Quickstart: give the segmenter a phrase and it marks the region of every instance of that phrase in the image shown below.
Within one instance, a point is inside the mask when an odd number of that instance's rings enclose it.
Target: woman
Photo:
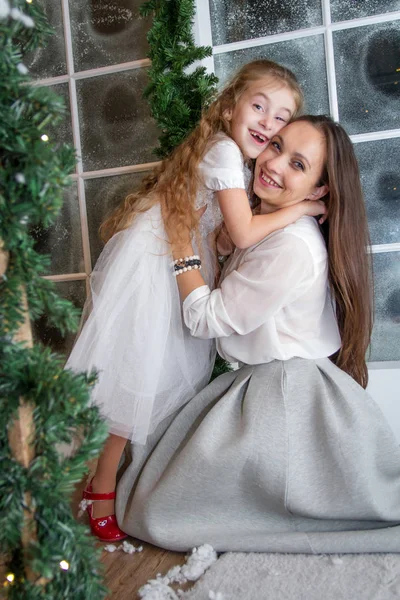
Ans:
[[[184,270],[187,261],[181,257],[192,255],[192,246],[174,252],[185,321],[192,334],[201,338],[218,337],[219,352],[227,359],[241,362],[240,370],[221,376],[188,403],[175,418],[152,451],[136,456],[122,477],[118,488],[117,513],[122,529],[142,539],[170,549],[184,550],[207,541],[218,551],[339,552],[400,551],[400,448],[379,409],[363,389],[367,383],[365,356],[371,333],[371,283],[366,249],[368,235],[357,164],[350,140],[342,128],[326,117],[302,117],[280,131],[256,161],[254,191],[261,200],[261,212],[271,212],[305,200],[326,200],[329,216],[322,233],[313,217],[302,217],[293,225],[274,233],[249,249],[235,252],[225,270],[220,288],[210,293],[198,270]]]

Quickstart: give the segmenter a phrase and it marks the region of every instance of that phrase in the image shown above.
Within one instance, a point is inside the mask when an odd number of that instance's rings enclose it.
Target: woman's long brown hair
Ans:
[[[104,222],[100,228],[100,236],[106,242],[116,233],[130,226],[137,215],[150,209],[156,203],[160,202],[167,232],[170,242],[179,243],[184,240],[188,230],[197,233],[198,217],[195,204],[196,195],[200,184],[198,170],[198,166],[204,155],[213,136],[220,131],[230,134],[230,123],[226,113],[233,109],[240,97],[250,84],[261,79],[269,79],[273,85],[282,84],[292,91],[296,106],[296,116],[301,111],[303,104],[303,94],[295,77],[290,70],[269,60],[261,59],[244,65],[204,113],[197,127],[173,152],[144,179],[138,191],[127,196],[123,202]]]
[[[373,319],[373,302],[372,267],[368,249],[370,242],[365,206],[363,198],[358,165],[351,140],[343,128],[329,117],[305,115],[297,119],[311,124],[325,137],[327,150],[326,165],[320,184],[328,184],[330,193],[324,198],[328,209],[328,218],[322,226],[328,251],[329,277],[330,288],[336,305],[336,313],[342,342],[340,350],[331,358],[335,364],[354,378],[364,389],[368,382],[368,373],[366,363],[366,354],[370,341]]]

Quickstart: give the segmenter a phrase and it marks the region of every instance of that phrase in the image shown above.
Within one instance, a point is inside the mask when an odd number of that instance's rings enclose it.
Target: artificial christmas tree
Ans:
[[[42,12],[35,2],[0,0],[0,265],[0,552],[6,569],[2,583],[8,598],[21,600],[50,599],[99,599],[106,595],[97,568],[97,552],[85,526],[77,523],[71,514],[70,499],[75,484],[83,478],[89,460],[97,454],[105,438],[105,428],[96,408],[90,406],[89,391],[95,380],[95,374],[76,375],[63,370],[63,359],[40,345],[32,343],[30,321],[46,313],[49,322],[63,332],[76,329],[79,312],[68,302],[56,295],[53,283],[42,277],[49,264],[49,258],[36,253],[30,231],[40,223],[47,227],[54,222],[62,203],[62,194],[75,163],[74,150],[65,146],[56,148],[45,131],[50,123],[55,124],[63,117],[63,102],[49,89],[32,86],[22,59],[24,53],[41,45],[50,31]],[[60,443],[76,443],[71,455],[65,457],[57,448]]]

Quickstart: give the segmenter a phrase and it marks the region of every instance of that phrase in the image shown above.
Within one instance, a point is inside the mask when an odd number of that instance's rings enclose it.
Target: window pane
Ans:
[[[33,337],[35,342],[39,341],[48,346],[54,351],[63,354],[66,356],[70,353],[77,333],[68,333],[64,338],[57,329],[48,325],[46,317],[45,316],[33,323]],[[86,298],[86,286],[85,281],[68,281],[56,283],[56,290],[59,295],[73,302],[74,305],[82,309]]]
[[[400,360],[400,252],[374,254],[375,298],[375,322],[371,345],[371,355],[368,360],[375,361],[393,361]]]
[[[92,263],[94,265],[104,245],[100,239],[98,231],[101,224],[112,209],[121,203],[128,194],[134,192],[139,186],[141,181],[147,173],[138,173],[118,176],[91,179],[85,181],[85,190],[89,229],[89,233]]]
[[[99,67],[142,59],[146,57],[148,50],[146,35],[151,23],[151,17],[143,19],[139,17],[139,10],[142,0],[82,0],[70,3],[70,10],[75,72]]]
[[[254,38],[321,25],[322,21],[321,4],[320,0],[297,0],[297,2],[282,2],[278,0],[265,0],[265,2],[254,2],[254,0],[210,0],[210,6],[213,40],[213,44],[217,45]]]
[[[156,161],[155,155],[151,152],[157,144],[158,131],[154,121],[151,117],[148,102],[142,98],[143,91],[148,81],[146,69],[135,69],[131,71],[100,76],[88,79],[77,81],[77,91],[80,121],[82,154],[84,170],[94,170]]]
[[[337,21],[353,19],[400,10],[400,0],[361,0],[353,2],[349,2],[349,0],[331,0],[331,16],[333,21]]]
[[[46,128],[46,132],[49,136],[49,138],[55,140],[59,143],[65,143],[73,145],[73,139],[70,107],[68,82],[56,85],[50,87],[57,94],[63,98],[65,104],[66,110],[63,121],[54,126],[50,123]]]
[[[51,255],[51,266],[49,271],[46,275],[64,274],[85,271],[84,266],[78,196],[75,182],[71,187],[67,188],[64,195],[64,203],[61,212],[57,218],[56,223],[51,227],[47,229],[40,227],[35,228],[32,233],[36,243],[36,250],[41,253]]]
[[[220,86],[224,85],[234,73],[243,65],[255,59],[266,58],[282,64],[293,71],[304,91],[306,99],[306,111],[312,113],[324,113],[329,114],[329,105],[327,88],[324,44],[323,35],[309,37],[255,47],[217,55],[214,56],[216,73],[220,80]]]
[[[372,244],[400,243],[400,177],[399,173],[400,157],[400,138],[355,144],[355,149],[359,162],[364,195],[366,202]]]
[[[396,128],[400,128],[400,112],[399,108],[400,92],[400,28],[400,22],[395,22],[388,24],[379,24],[335,32],[333,34],[338,91],[339,112],[340,120],[349,133],[354,134]]]
[[[25,55],[24,62],[29,69],[32,75],[42,79],[67,74],[63,25],[61,5],[61,0],[41,0],[41,5],[49,21],[49,23],[54,30],[54,34],[48,38],[47,46],[44,48],[40,48]]]

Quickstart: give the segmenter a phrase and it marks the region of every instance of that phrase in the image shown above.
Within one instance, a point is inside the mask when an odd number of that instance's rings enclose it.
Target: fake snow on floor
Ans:
[[[104,550],[110,553],[121,550],[126,553],[131,554],[135,553],[136,552],[142,552],[143,550],[143,546],[136,547],[132,544],[128,542],[125,540],[123,543],[118,546],[114,544],[109,544],[104,547]]]
[[[206,544],[194,549],[187,559],[185,564],[172,567],[165,576],[158,574],[156,579],[152,579],[139,589],[138,596],[144,600],[183,600],[186,594],[181,590],[176,591],[169,585],[175,583],[182,584],[188,581],[197,581],[204,573],[217,559],[217,554],[211,545]],[[210,600],[223,600],[221,593],[210,590],[209,595]]]

